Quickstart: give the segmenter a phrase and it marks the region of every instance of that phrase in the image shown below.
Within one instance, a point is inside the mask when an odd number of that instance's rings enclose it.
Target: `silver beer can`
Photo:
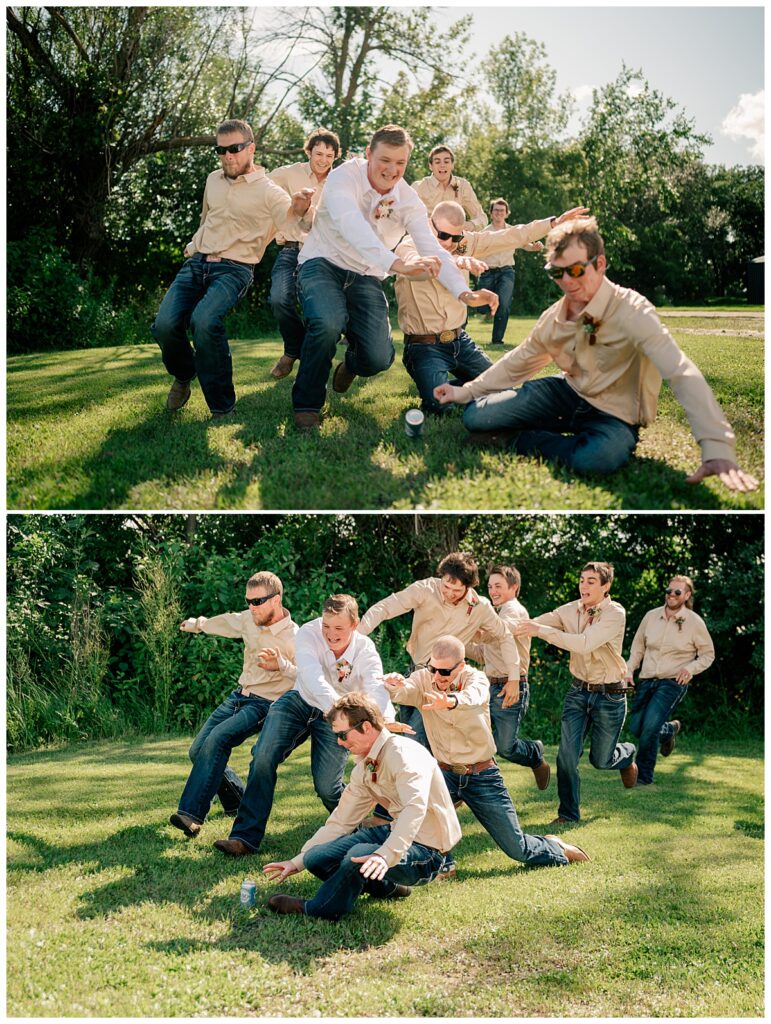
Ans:
[[[424,427],[425,417],[423,413],[420,409],[410,409],[405,413],[404,422],[406,435],[413,438],[422,436]]]
[[[242,882],[240,893],[240,902],[242,907],[247,908],[255,907],[256,901],[256,883],[252,880],[248,879]]]

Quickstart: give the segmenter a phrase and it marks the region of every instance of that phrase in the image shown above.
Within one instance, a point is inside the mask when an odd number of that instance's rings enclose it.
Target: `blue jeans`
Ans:
[[[518,733],[521,722],[527,712],[529,705],[529,687],[526,680],[520,680],[520,698],[517,703],[507,708],[502,707],[502,694],[504,683],[490,683],[490,715],[493,735],[495,740],[497,753],[511,762],[532,768],[538,767],[543,760],[538,746],[534,741],[519,738]]]
[[[181,796],[178,810],[200,824],[204,822],[215,794],[219,797],[225,812],[229,814],[237,812],[245,786],[239,777],[227,764],[232,749],[259,732],[272,702],[258,696],[242,696],[237,689],[214,710],[202,727],[188,752],[193,766]]]
[[[466,332],[462,331],[458,338],[452,342],[432,344],[406,343],[403,352],[403,363],[409,374],[415,382],[422,400],[421,408],[426,412],[442,415],[454,409],[453,404],[443,405],[433,398],[433,388],[447,382],[451,374],[455,376],[452,383],[459,384],[472,380],[492,365],[491,361],[476,345]]]
[[[462,799],[496,843],[510,858],[533,866],[567,864],[567,859],[560,845],[553,840],[523,833],[511,797],[498,767],[495,765],[476,774],[465,776],[441,769],[452,800]]]
[[[390,829],[387,825],[371,828],[359,828],[350,834],[312,848],[304,854],[304,867],[323,881],[313,898],[305,902],[305,911],[307,915],[336,921],[351,911],[359,895],[364,891],[374,897],[386,897],[392,894],[396,884],[416,886],[425,884],[433,880],[444,864],[445,855],[435,849],[413,842],[397,865],[390,868],[382,880],[374,881],[366,879],[361,873],[361,863],[353,863],[351,858],[370,855],[378,850],[389,837]]]
[[[315,791],[329,812],[337,806],[344,787],[343,777],[348,751],[339,745],[322,712],[308,704],[296,690],[290,690],[273,702],[265,719],[260,736],[252,751],[252,758],[247,783],[231,833],[230,838],[240,840],[255,851],[259,850],[272,806],[279,764],[284,762],[294,749],[310,737],[311,741],[311,768]]]
[[[603,770],[620,770],[630,766],[634,761],[635,745],[618,741],[626,714],[626,698],[624,694],[592,693],[573,687],[568,691],[564,702],[560,740],[557,758],[557,784],[559,799],[559,816],[574,821],[580,820],[580,780],[578,767],[587,733],[591,726],[590,762],[595,768]]]
[[[561,464],[578,473],[608,474],[617,470],[629,459],[637,443],[638,429],[590,405],[559,375],[526,382],[519,390],[510,389],[486,396],[468,404],[464,412],[464,425],[471,431],[520,430],[510,447],[519,455],[536,455]]]
[[[247,291],[253,280],[253,267],[232,261],[207,262],[204,254],[198,253],[186,260],[163,299],[150,330],[161,348],[163,363],[169,373],[179,381],[186,382],[198,377],[207,405],[212,412],[228,412],[234,407],[236,399],[232,375],[232,361],[224,321],[227,313]],[[191,346],[187,333],[189,326],[195,347]]]
[[[285,246],[280,247],[272,269],[269,302],[277,322],[284,344],[284,354],[299,360],[306,327],[299,314],[296,275],[299,249]]]
[[[508,267],[492,268],[484,271],[478,279],[477,288],[489,289],[497,294],[499,298],[499,304],[493,320],[492,342],[503,342],[509,317],[514,290],[515,274],[513,266]],[[480,307],[479,311],[489,312],[489,307]]]
[[[688,690],[688,685],[679,685],[675,680],[671,679],[639,679],[636,687],[629,720],[629,729],[639,740],[639,747],[637,756],[638,772],[638,781],[646,784],[652,782],[660,741],[672,735],[674,731],[668,720],[677,706],[685,697]]]
[[[390,367],[395,355],[388,316],[388,304],[381,282],[374,277],[347,271],[322,258],[313,258],[301,265],[298,274],[298,289],[306,325],[299,370],[293,387],[292,398],[295,411],[320,411],[326,399],[326,385],[339,339],[344,332],[349,343],[344,356],[348,371],[363,377],[370,377]]]

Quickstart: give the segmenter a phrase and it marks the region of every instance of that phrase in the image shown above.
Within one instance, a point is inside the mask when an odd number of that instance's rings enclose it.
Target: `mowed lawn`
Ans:
[[[763,1015],[763,765],[761,741],[702,744],[685,732],[673,756],[660,764],[654,787],[625,791],[616,772],[598,772],[583,761],[582,823],[563,832],[588,850],[593,861],[563,868],[527,869],[508,860],[464,808],[459,813],[464,836],[456,852],[459,880],[432,884],[395,903],[362,898],[350,916],[338,923],[274,916],[263,907],[269,895],[282,890],[308,898],[318,883],[305,872],[279,886],[261,879],[263,864],[292,856],[326,816],[312,789],[307,747],[300,747],[282,767],[269,832],[260,855],[237,860],[223,857],[210,844],[228,834],[230,821],[214,810],[199,840],[189,841],[167,823],[188,773],[187,741],[181,738],[101,743],[11,757],[8,769],[7,1012],[11,1017],[146,1016],[727,1017]],[[525,828],[543,834],[556,809],[556,784],[539,794],[528,770],[505,763],[503,770]],[[238,890],[245,877],[257,880],[257,909],[241,909]],[[245,772],[249,747],[237,750],[234,765]]]
[[[8,359],[7,494],[11,509],[352,509],[757,509],[763,506],[762,489],[750,495],[730,494],[714,477],[695,487],[685,483],[685,476],[699,467],[700,454],[680,405],[665,384],[656,423],[644,430],[634,459],[612,477],[581,478],[545,463],[470,446],[458,411],[443,419],[429,419],[422,439],[405,436],[403,414],[418,403],[416,391],[401,362],[401,333],[395,330],[397,353],[393,368],[365,383],[356,382],[346,396],[331,395],[320,435],[297,435],[292,422],[291,377],[274,383],[268,371],[283,348],[277,334],[232,343],[238,406],[230,418],[212,423],[197,384],[188,406],[175,416],[163,410],[169,382],[155,344],[24,356]],[[750,320],[726,314],[709,318],[695,316],[667,320],[677,342],[705,373],[737,435],[740,465],[760,479],[763,475],[763,313]],[[472,317],[471,333],[495,361],[501,354],[490,346],[491,325]],[[511,319],[506,347],[521,343],[535,322],[531,319]]]

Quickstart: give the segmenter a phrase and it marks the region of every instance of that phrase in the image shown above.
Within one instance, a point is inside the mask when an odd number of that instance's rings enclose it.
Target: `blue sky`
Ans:
[[[437,22],[445,27],[471,7],[474,20],[471,48],[481,57],[504,36],[520,31],[545,45],[548,61],[557,72],[557,91],[571,91],[577,98],[579,115],[588,108],[592,89],[615,79],[623,62],[634,69],[641,69],[651,85],[676,101],[695,121],[696,129],[712,136],[714,142],[705,152],[706,161],[731,165],[763,162],[764,16],[763,7],[669,7],[503,6],[474,8],[467,3],[463,8],[443,7],[435,10]]]

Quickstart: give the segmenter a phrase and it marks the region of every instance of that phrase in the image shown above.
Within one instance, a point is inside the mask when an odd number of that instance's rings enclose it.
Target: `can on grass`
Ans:
[[[256,901],[256,883],[252,880],[248,879],[243,881],[240,892],[240,902],[242,907],[247,908],[255,907]]]
[[[425,417],[422,411],[418,409],[410,409],[405,413],[404,422],[406,435],[413,438],[422,436],[423,432]]]

